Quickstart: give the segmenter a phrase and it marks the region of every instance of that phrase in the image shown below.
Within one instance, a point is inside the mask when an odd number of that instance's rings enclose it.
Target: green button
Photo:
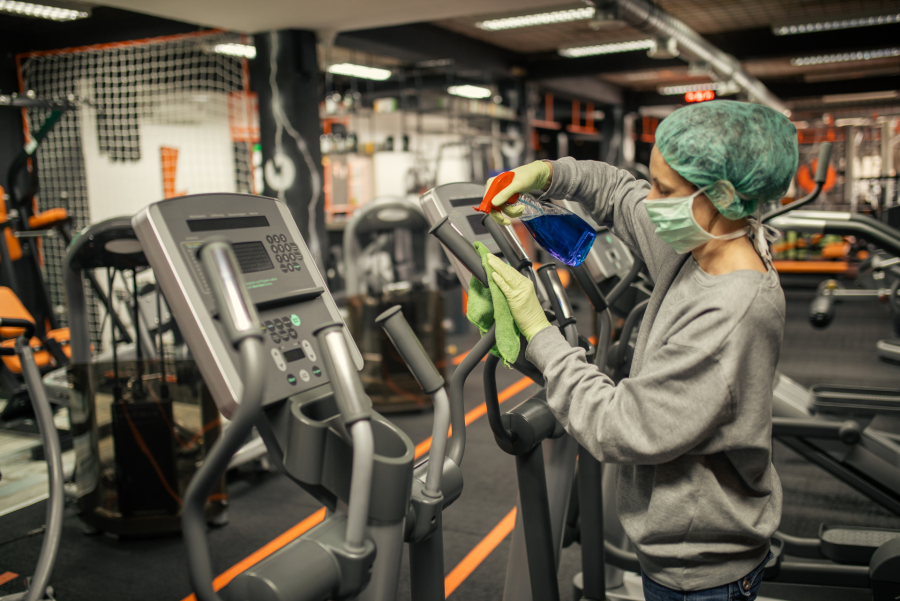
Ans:
[[[313,366],[312,369],[313,376],[320,377],[322,373],[322,370],[317,366]]]
[[[295,385],[297,381],[296,377],[292,374],[288,374],[287,376],[287,380],[290,385]]]
[[[612,243],[612,236],[610,235],[606,235],[605,238],[607,243]]]
[[[294,326],[299,326],[301,325],[301,321],[299,317],[295,314],[292,314],[290,318],[291,322]]]

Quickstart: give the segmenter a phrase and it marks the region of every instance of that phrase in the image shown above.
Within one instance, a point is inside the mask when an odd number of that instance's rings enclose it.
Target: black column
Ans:
[[[322,192],[323,172],[319,143],[320,129],[318,106],[320,97],[316,51],[316,37],[314,32],[297,30],[283,30],[254,36],[258,56],[251,62],[251,80],[253,90],[258,94],[260,130],[265,180],[263,194],[284,201],[289,208],[319,268],[323,270],[322,251],[326,241]]]

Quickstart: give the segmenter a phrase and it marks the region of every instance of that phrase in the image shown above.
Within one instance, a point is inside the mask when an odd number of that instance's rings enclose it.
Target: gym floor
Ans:
[[[505,572],[516,493],[514,459],[497,449],[485,418],[475,419],[468,428],[466,453],[462,468],[465,484],[463,494],[444,515],[445,565],[453,598],[471,600],[501,600]],[[60,601],[152,600],[179,601],[191,595],[181,537],[121,541],[105,536],[87,536],[70,505],[52,583]],[[833,325],[825,331],[813,331],[805,319],[813,291],[787,291],[787,318],[780,370],[805,386],[821,382],[897,387],[900,366],[878,361],[874,345],[878,339],[891,336],[887,307],[870,303],[840,305]],[[285,477],[277,474],[245,472],[229,478],[229,525],[209,532],[215,569],[220,575],[268,545],[307,526],[321,515],[319,506]],[[794,535],[816,536],[820,523],[900,528],[900,520],[817,468],[776,444],[775,461],[786,494],[782,530]],[[19,577],[6,582],[9,574],[31,574],[42,542],[39,536],[0,546],[0,595],[23,589]],[[45,504],[41,502],[0,518],[0,542],[18,536],[43,523]],[[845,601],[872,598],[866,593],[848,589],[824,595],[766,583],[761,594],[799,601]],[[498,386],[503,400],[511,406],[527,397],[530,386],[516,371],[498,369]],[[416,444],[430,436],[431,413],[391,416]],[[571,579],[580,569],[580,551],[575,544],[563,552],[560,571],[561,599],[571,599]],[[477,417],[483,398],[480,366],[468,380],[466,409]],[[409,599],[408,564],[404,557],[398,599]],[[474,333],[450,339],[461,351],[471,347],[476,338]],[[879,419],[879,427],[900,434],[900,420]]]

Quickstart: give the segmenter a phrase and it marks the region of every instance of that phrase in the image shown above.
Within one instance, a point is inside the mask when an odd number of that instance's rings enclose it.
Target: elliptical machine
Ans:
[[[236,194],[209,194],[176,198],[151,205],[134,218],[135,232],[218,408],[233,421],[199,468],[184,497],[183,528],[188,551],[191,580],[200,601],[266,599],[282,601],[310,601],[343,598],[395,600],[404,541],[410,543],[412,599],[426,601],[444,599],[444,584],[441,513],[463,490],[459,467],[465,447],[464,404],[447,398],[441,378],[396,307],[377,318],[436,408],[430,457],[414,465],[414,445],[402,431],[375,411],[364,392],[359,374],[363,361],[286,206],[277,200]],[[329,512],[325,521],[232,580],[220,595],[214,590],[203,506],[210,490],[254,425],[266,443],[272,464],[325,505]],[[455,435],[448,446],[448,429],[452,422]]]

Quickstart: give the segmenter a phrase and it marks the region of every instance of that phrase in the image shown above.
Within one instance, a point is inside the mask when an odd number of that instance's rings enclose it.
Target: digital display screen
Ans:
[[[232,244],[232,248],[243,273],[250,273],[268,270],[275,268],[265,246],[262,242],[255,241],[253,242],[245,242]]]
[[[198,219],[188,220],[187,223],[191,232],[203,232],[224,230],[239,229],[262,227],[268,227],[269,223],[266,216],[258,216],[204,219]]]
[[[300,348],[296,348],[289,351],[284,352],[284,356],[287,362],[293,362],[304,358],[306,353]]]
[[[476,236],[489,235],[489,232],[482,222],[483,213],[477,213],[475,214],[466,216],[467,220],[473,231]]]
[[[455,198],[449,200],[451,207],[471,207],[480,205],[482,198]]]

